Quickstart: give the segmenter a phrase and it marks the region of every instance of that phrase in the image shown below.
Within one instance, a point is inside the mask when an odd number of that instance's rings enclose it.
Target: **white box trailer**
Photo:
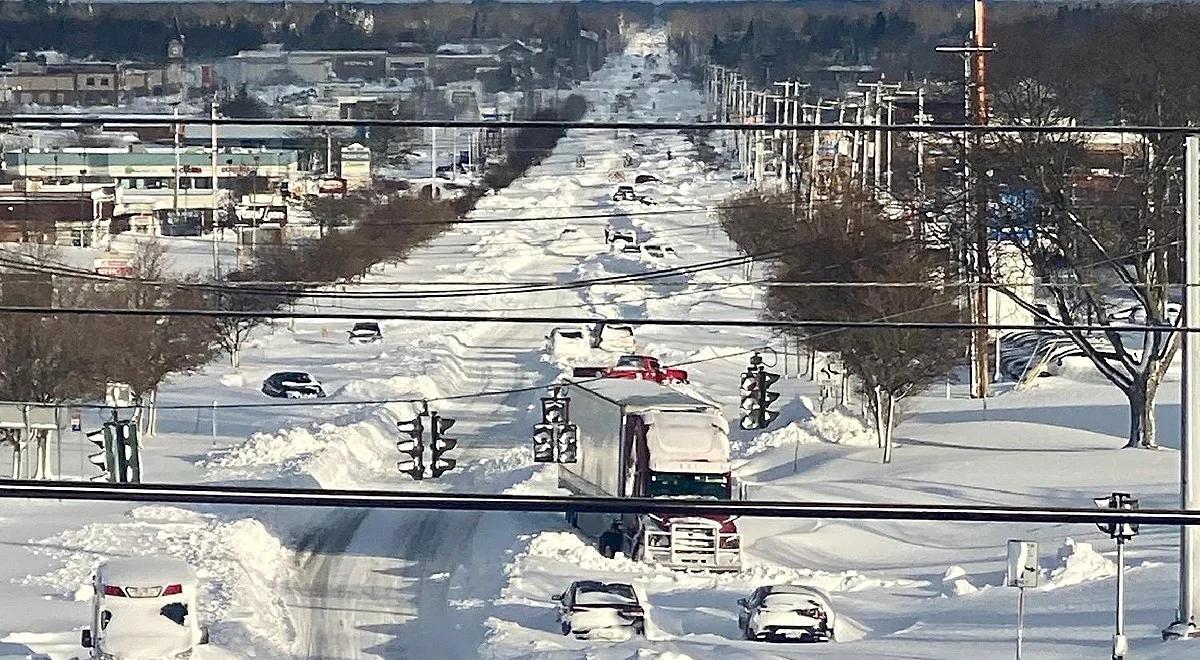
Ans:
[[[613,379],[566,382],[570,420],[578,429],[577,462],[560,464],[559,485],[575,494],[589,496],[730,500],[734,493],[727,424],[716,406],[652,381]],[[567,521],[598,540],[600,551],[610,556],[619,550],[634,559],[684,569],[739,570],[741,566],[740,536],[732,517],[724,515],[687,515],[618,514],[569,512]]]

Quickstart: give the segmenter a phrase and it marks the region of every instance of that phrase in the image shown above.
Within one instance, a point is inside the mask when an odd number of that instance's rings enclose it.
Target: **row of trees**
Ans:
[[[273,41],[291,48],[345,49],[390,47],[401,41],[417,42],[428,47],[463,38],[540,38],[555,56],[574,59],[573,49],[581,28],[603,34],[618,34],[622,21],[648,23],[653,13],[652,6],[601,3],[542,5],[536,4],[478,3],[453,5],[421,3],[355,5],[348,3],[146,3],[134,11],[126,4],[57,3],[44,0],[30,0],[20,3],[0,3],[0,57],[17,51],[53,48],[79,56],[162,60],[168,40],[184,34],[189,56],[205,58],[228,55]]]

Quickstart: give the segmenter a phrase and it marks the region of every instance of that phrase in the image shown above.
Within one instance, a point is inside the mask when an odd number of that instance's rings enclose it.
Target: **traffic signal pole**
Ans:
[[[1200,357],[1200,336],[1187,332],[1183,337],[1182,420],[1180,463],[1180,489],[1181,509],[1200,510],[1200,492],[1197,488],[1200,454],[1194,444],[1200,436],[1200,370],[1195,366]],[[1200,321],[1200,241],[1200,135],[1190,135],[1186,138],[1184,199],[1185,209],[1184,326],[1191,327]],[[1196,620],[1200,610],[1200,534],[1191,526],[1180,527],[1179,596],[1175,621],[1162,632],[1163,640],[1200,636]]]

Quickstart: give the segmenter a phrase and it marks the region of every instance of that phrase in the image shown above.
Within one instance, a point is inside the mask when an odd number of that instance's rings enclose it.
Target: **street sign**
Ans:
[[[1035,588],[1039,585],[1040,577],[1040,564],[1037,541],[1008,540],[1008,556],[1006,576],[1006,587]]]

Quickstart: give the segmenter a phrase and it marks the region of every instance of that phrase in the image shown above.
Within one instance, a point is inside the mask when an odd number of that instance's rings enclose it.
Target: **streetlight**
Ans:
[[[1102,522],[1097,524],[1099,529],[1110,536],[1117,543],[1117,581],[1115,631],[1113,639],[1112,660],[1124,660],[1128,652],[1128,641],[1124,633],[1124,593],[1125,589],[1124,578],[1124,543],[1137,535],[1139,525],[1135,523]],[[1094,498],[1095,505],[1099,508],[1114,510],[1138,510],[1138,499],[1132,497],[1129,493],[1115,492],[1106,497]]]

